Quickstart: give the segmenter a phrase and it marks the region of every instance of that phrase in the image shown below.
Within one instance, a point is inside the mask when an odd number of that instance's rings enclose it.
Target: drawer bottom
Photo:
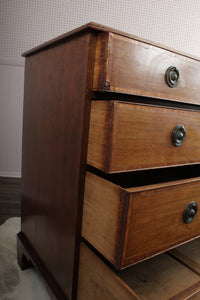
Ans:
[[[83,243],[81,245],[79,274],[78,293],[78,300],[103,300],[141,299],[144,300],[191,299],[200,299],[200,277],[197,271],[193,271],[190,266],[188,267],[186,262],[183,264],[171,255],[165,253],[141,263],[126,270],[120,271],[118,272],[114,271],[95,254]],[[199,249],[200,246],[200,242],[195,241],[195,247]],[[194,262],[194,258],[187,258],[188,262]],[[184,255],[180,251],[180,258]],[[200,254],[198,254],[197,260],[200,259]],[[195,252],[193,248],[192,250],[193,254]]]

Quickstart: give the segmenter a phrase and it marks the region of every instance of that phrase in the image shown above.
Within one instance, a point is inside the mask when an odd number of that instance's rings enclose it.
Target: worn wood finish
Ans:
[[[80,235],[84,181],[84,172],[86,156],[89,122],[90,104],[89,100],[92,83],[95,42],[95,37],[92,33],[86,32],[60,44],[26,58],[24,105],[22,173],[23,180],[22,191],[22,231],[46,268],[67,299],[75,299]]]
[[[200,281],[198,281],[198,282],[190,287],[185,289],[179,293],[177,295],[170,298],[168,299],[171,300],[180,300],[191,299],[189,300],[199,299],[200,293]]]
[[[125,229],[128,204],[128,199],[126,199],[126,195],[120,187],[100,178],[89,172],[87,172],[85,186],[85,190],[83,212],[82,232],[82,236],[88,241],[108,259],[113,264],[119,266],[121,265],[121,254],[124,242],[123,235]]]
[[[199,275],[200,275],[200,254],[199,250],[200,244],[200,239],[196,239],[196,240],[192,242],[181,246],[177,248],[170,251],[169,254],[190,268]]]
[[[179,294],[184,290],[184,295],[190,296],[197,292],[200,288],[199,283],[199,276],[166,254],[163,254],[119,273],[114,272],[83,243],[81,246],[79,275],[78,294],[78,300],[90,300],[97,299],[101,300],[128,299],[155,300],[166,299],[187,299],[183,297],[181,298]],[[172,297],[179,295],[179,298],[174,298]]]
[[[188,257],[185,255],[180,251],[176,249],[174,249],[170,251],[169,252],[170,255],[178,260],[190,268],[194,271],[199,275],[200,275],[200,264],[195,261],[189,257]]]
[[[200,277],[182,264],[177,261],[166,254],[162,254],[126,270],[122,272],[118,273],[119,277],[143,300],[165,299],[166,300],[173,299],[179,295],[179,299],[186,299],[186,297],[180,297],[180,292],[189,297],[195,293],[200,290],[199,281]]]
[[[82,243],[81,245],[80,258],[79,272],[78,291],[78,295],[77,300],[103,300],[101,299],[108,300],[122,300],[120,299],[132,300],[141,299],[136,296],[135,292],[128,287],[118,276],[113,273],[111,269],[104,264],[86,245]]]
[[[197,216],[191,224],[185,225],[182,220],[182,214],[186,205],[193,200],[199,204],[200,178],[189,179],[190,174],[178,177],[180,170],[168,176],[165,171],[160,173],[152,172],[155,176],[148,186],[141,182],[149,179],[144,170],[142,181],[140,175],[134,188],[130,184],[139,172],[128,182],[126,188],[121,185],[120,172],[199,163],[199,114],[192,110],[200,107],[199,84],[200,75],[199,68],[200,60],[182,53],[91,22],[25,53],[26,60],[25,75],[22,174],[22,230],[18,235],[18,262],[23,269],[33,264],[42,274],[58,299],[77,299],[77,278],[79,274],[78,299],[144,299],[160,299],[164,297],[193,297],[199,292],[199,277],[196,270],[191,270],[173,258],[167,255],[158,256],[141,264],[117,274],[103,262],[105,256],[119,270],[193,239],[199,235],[200,222]],[[178,123],[183,123],[187,131],[186,142],[178,149],[171,145],[171,131]],[[177,88],[171,89],[165,83],[164,74],[169,65],[174,65],[180,69],[181,81]],[[85,197],[82,232],[84,237],[102,254],[100,259],[82,244],[80,265],[78,268],[81,233],[83,196]],[[84,186],[87,152],[89,146],[87,162],[94,167],[87,167],[100,175],[100,177],[88,172],[84,194]],[[116,179],[119,185],[114,184],[103,178],[110,177],[104,172],[118,172]],[[162,102],[182,107],[189,107],[191,111],[160,107]],[[126,103],[122,97],[122,93],[134,101],[152,104],[148,106]],[[154,184],[161,173],[165,179],[174,180],[178,178],[183,180]],[[91,100],[98,94],[97,100],[105,99],[109,101],[100,101],[91,103],[97,109],[90,114]],[[118,101],[108,100],[109,92],[111,96],[115,94]],[[89,120],[91,116],[89,145],[88,144]],[[197,167],[194,176],[199,176]]]
[[[186,110],[175,108],[159,107],[151,105],[146,105],[124,102],[114,101],[92,101],[88,152],[87,163],[103,171],[108,173],[141,169],[179,165],[192,164],[200,162],[200,113],[197,111]],[[174,146],[171,140],[172,130],[181,123],[186,129],[186,141],[179,147]]]
[[[104,56],[104,62],[106,61],[106,68],[105,63],[99,65],[98,69],[102,71],[94,74],[94,90],[106,90],[123,93],[159,98],[181,102],[197,104],[200,104],[199,90],[200,68],[200,62],[184,56],[170,52],[170,51],[149,45],[145,43],[109,32],[109,37],[106,45],[107,49]],[[174,66],[179,69],[180,75],[180,82],[176,88],[170,88],[165,81],[165,72],[170,66]],[[99,43],[99,47],[101,47],[101,43]],[[97,54],[99,51],[97,48]]]
[[[137,262],[165,251],[200,235],[200,221],[197,216],[190,224],[183,223],[183,212],[188,203],[195,201],[199,206],[200,178],[182,180],[142,187],[124,189],[108,181],[87,171],[86,180],[84,201],[82,235],[85,239],[92,245],[117,268],[121,269]]]

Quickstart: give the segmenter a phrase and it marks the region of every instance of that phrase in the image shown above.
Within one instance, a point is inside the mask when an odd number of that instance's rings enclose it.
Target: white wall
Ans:
[[[22,121],[23,92],[23,88],[24,66],[14,66],[0,65],[0,176],[17,177],[21,177],[21,143]]]
[[[121,1],[107,0],[26,0],[0,0],[0,176],[21,176],[21,143],[22,121],[23,95],[23,72],[24,60],[21,56],[21,53],[45,41],[55,37],[72,29],[91,21],[99,23],[145,38],[200,57],[200,0],[125,0]]]

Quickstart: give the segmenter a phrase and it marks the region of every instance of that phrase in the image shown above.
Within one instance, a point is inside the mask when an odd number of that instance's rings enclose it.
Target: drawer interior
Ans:
[[[190,269],[190,265],[186,267],[182,262],[177,260],[172,256],[168,255],[168,253],[165,253],[150,259],[124,271],[118,273],[119,278],[129,286],[142,300],[165,299],[188,299],[190,295],[196,292],[195,290],[200,290],[200,279],[199,275],[195,271]],[[187,247],[187,251],[190,257],[189,247]],[[198,254],[197,259],[200,258]]]
[[[199,164],[193,165],[177,167],[166,168],[146,170],[123,173],[106,174],[97,169],[91,167],[88,169],[97,175],[105,179],[126,189],[127,188],[143,186],[155,184],[160,183],[173,181],[186,179],[198,177],[200,176],[200,166]]]
[[[180,259],[179,261],[169,254],[162,254],[123,271],[118,272],[112,269],[107,263],[103,261],[84,244],[82,244],[81,247],[79,276],[78,293],[78,300],[86,299],[90,300],[97,299],[101,300],[136,299],[146,300],[189,299],[200,291],[200,280],[199,273],[192,269],[192,265],[185,265]],[[194,246],[196,250],[191,252],[196,256],[192,258],[194,265],[199,259],[199,250],[200,243],[196,242]],[[190,259],[190,247],[187,245],[185,250],[188,260]]]

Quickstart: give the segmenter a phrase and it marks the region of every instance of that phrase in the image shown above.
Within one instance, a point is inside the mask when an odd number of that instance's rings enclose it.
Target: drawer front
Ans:
[[[130,265],[133,262],[170,248],[200,235],[200,219],[198,211],[191,223],[185,223],[183,217],[185,212],[188,218],[191,212],[191,208],[187,211],[187,207],[191,207],[193,202],[200,208],[200,180],[188,183],[187,180],[182,184],[173,184],[155,189],[137,192],[130,192],[127,222],[127,229],[124,244],[124,249],[122,261],[124,266]]]
[[[200,162],[200,112],[171,108],[142,105],[115,101],[93,101],[91,114],[87,163],[107,173],[132,170],[179,165],[192,164]],[[179,140],[179,134],[185,134],[185,140],[180,138]],[[181,143],[176,144],[176,140]]]
[[[96,54],[96,60],[94,76],[94,90],[109,90],[115,92],[119,92],[137,95],[147,96],[195,104],[200,104],[200,62],[196,60],[183,55],[177,54],[171,51],[167,50],[142,42],[115,34],[110,33],[106,40],[102,35],[98,39]],[[166,79],[166,72],[170,67],[174,67],[171,73],[168,71],[168,75]],[[175,84],[174,88],[167,84],[168,81]],[[178,76],[178,83],[176,86],[176,78],[173,76]]]
[[[192,213],[191,208],[186,212],[187,205],[194,201],[199,208],[200,206],[200,178],[183,180],[149,186],[125,189],[87,171],[86,178],[83,215],[82,236],[113,264],[119,269],[123,268],[183,243],[200,235],[200,222],[199,211],[190,223],[186,223],[183,218],[183,214],[188,217]]]

